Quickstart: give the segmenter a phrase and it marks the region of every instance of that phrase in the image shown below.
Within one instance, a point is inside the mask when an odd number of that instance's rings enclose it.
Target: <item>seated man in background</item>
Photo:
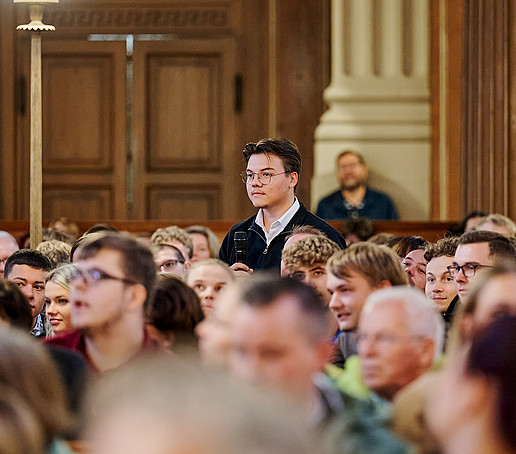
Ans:
[[[63,335],[50,338],[46,342],[52,345],[58,345],[82,353],[92,369],[101,372],[118,367],[144,351],[157,351],[157,344],[150,339],[145,328],[145,308],[152,298],[156,275],[154,261],[150,250],[128,235],[110,232],[92,235],[83,241],[75,254],[75,270],[70,297],[72,323],[76,330]]]
[[[483,217],[479,220],[475,230],[484,230],[496,232],[506,236],[514,238],[516,235],[516,224],[509,218],[500,214],[490,214]]]
[[[345,250],[337,252],[329,259],[326,267],[327,273],[327,288],[331,295],[329,307],[337,321],[341,332],[337,339],[335,356],[331,362],[338,367],[342,367],[349,356],[357,353],[356,332],[366,298],[374,291],[386,287],[407,284],[407,276],[401,267],[400,261],[394,252],[386,246],[381,246],[370,243],[355,243]]]
[[[16,240],[12,235],[5,231],[0,231],[0,277],[4,277],[4,272],[5,264],[9,256],[20,249]]]
[[[184,257],[186,268],[190,266],[191,262],[190,262],[193,255],[193,242],[191,237],[187,231],[177,226],[170,226],[163,228],[158,228],[152,235],[150,241],[150,246],[156,246],[162,244],[167,244],[175,247],[179,249]]]
[[[344,241],[339,232],[322,220],[308,211],[299,201],[295,195],[301,168],[301,156],[295,144],[285,139],[263,139],[256,143],[248,143],[242,151],[246,162],[246,170],[241,176],[252,204],[258,209],[258,213],[250,218],[233,226],[225,237],[220,249],[219,258],[232,267],[235,271],[246,272],[262,269],[273,269],[280,272],[281,253],[287,238],[295,226],[308,225],[315,227],[342,247]],[[237,246],[240,241],[246,244],[246,259],[237,257]],[[243,238],[235,240],[239,235]]]
[[[398,220],[398,214],[392,200],[387,194],[373,189],[367,186],[368,170],[363,156],[355,151],[347,150],[338,154],[336,162],[337,178],[340,185],[340,189],[321,200],[318,205],[316,213],[320,218],[331,220],[364,217],[373,220]]]
[[[516,255],[516,250],[514,245],[509,238],[498,233],[487,231],[472,231],[463,234],[460,238],[458,243],[453,262],[448,269],[454,280],[460,300],[464,302],[472,285],[485,268],[489,268],[506,259],[513,259]]]
[[[23,249],[12,254],[6,261],[4,273],[7,280],[14,282],[26,297],[32,309],[32,328],[31,332],[34,336],[39,337],[45,336],[45,319],[43,311],[44,304],[45,278],[46,273],[52,269],[52,265],[46,256],[37,251],[29,249]]]

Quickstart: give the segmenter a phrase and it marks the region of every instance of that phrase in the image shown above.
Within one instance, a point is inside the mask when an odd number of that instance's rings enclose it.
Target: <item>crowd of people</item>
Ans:
[[[126,454],[320,453],[325,454],[380,453],[516,453],[516,225],[503,215],[475,212],[436,243],[418,236],[400,237],[372,232],[369,221],[350,215],[352,222],[342,234],[306,209],[296,197],[295,188],[299,180],[300,158],[296,146],[287,140],[268,139],[246,145],[243,153],[247,168],[241,176],[257,215],[235,225],[221,242],[209,228],[166,226],[141,237],[100,223],[80,235],[75,225],[63,217],[44,231],[42,244],[27,249],[7,232],[0,232],[0,261],[4,278],[0,283],[0,453],[25,454],[59,453]],[[339,173],[366,176],[360,156],[348,151],[338,157]]]

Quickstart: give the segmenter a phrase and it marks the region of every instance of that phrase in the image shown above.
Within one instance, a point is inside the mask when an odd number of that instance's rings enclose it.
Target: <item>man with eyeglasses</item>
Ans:
[[[100,372],[116,368],[142,353],[159,349],[158,345],[150,339],[145,329],[144,311],[151,298],[156,277],[154,260],[150,250],[128,235],[110,232],[96,235],[84,241],[76,252],[76,271],[72,279],[72,289],[70,294],[71,314],[72,323],[76,330],[47,340],[49,344],[62,346],[82,353],[93,370]]]
[[[508,238],[498,233],[489,231],[471,231],[463,234],[459,240],[453,263],[447,268],[454,280],[460,300],[464,302],[466,297],[470,291],[472,284],[478,277],[481,273],[483,269],[492,267],[505,258],[513,258],[516,256],[514,243]]]
[[[182,279],[185,275],[186,269],[189,268],[190,262],[185,263],[185,259],[180,250],[175,246],[165,243],[161,243],[152,248],[157,271],[164,274],[170,274],[178,276]]]
[[[247,165],[245,172],[241,174],[242,180],[246,186],[248,196],[254,206],[260,210],[256,215],[232,227],[224,239],[218,257],[237,271],[249,272],[260,269],[276,269],[279,273],[282,250],[287,237],[295,226],[308,225],[315,227],[340,246],[344,248],[344,239],[336,230],[321,219],[311,213],[300,203],[295,194],[301,167],[301,157],[295,144],[285,139],[263,139],[256,143],[248,143],[242,152]],[[243,232],[246,253],[245,263],[237,260],[235,244],[235,232]]]

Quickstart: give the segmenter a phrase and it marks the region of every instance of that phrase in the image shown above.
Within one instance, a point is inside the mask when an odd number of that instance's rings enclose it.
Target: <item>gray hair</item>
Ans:
[[[407,314],[411,333],[415,335],[420,335],[425,337],[434,341],[435,347],[434,360],[438,359],[442,352],[444,340],[444,322],[441,315],[433,305],[428,300],[424,293],[414,288],[406,286],[397,286],[378,290],[372,293],[367,299],[363,309],[362,314],[370,312],[377,306],[381,304],[386,304],[394,302],[402,304]]]
[[[13,235],[6,231],[0,230],[0,240],[5,239],[7,239],[11,241],[14,247],[15,245],[17,251],[19,248],[19,246],[16,240]]]

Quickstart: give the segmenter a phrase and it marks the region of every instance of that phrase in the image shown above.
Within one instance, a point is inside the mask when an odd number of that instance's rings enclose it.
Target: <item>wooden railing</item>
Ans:
[[[136,234],[151,233],[158,228],[173,225],[177,225],[183,228],[192,225],[203,225],[211,229],[217,236],[221,240],[229,230],[236,222],[235,220],[197,221],[156,220],[150,221],[102,220],[104,221],[84,221],[76,222],[82,233],[92,226],[100,222],[108,224],[122,231],[128,231]],[[374,225],[376,233],[383,232],[389,233],[399,236],[420,235],[429,241],[434,241],[444,236],[452,222],[412,221],[375,221]],[[29,221],[6,221],[0,220],[0,230],[6,230],[18,239],[29,233]],[[330,221],[329,223],[340,231],[342,228],[344,221]]]

